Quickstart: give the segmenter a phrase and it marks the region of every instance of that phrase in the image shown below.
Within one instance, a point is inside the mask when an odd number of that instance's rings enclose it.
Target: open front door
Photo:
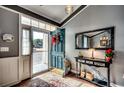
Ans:
[[[52,32],[51,33],[51,67],[54,68],[64,69],[64,64],[65,50],[65,29],[57,29],[56,31]]]
[[[49,63],[47,62],[49,61],[48,58],[49,57],[48,54],[48,49],[49,43],[48,45],[49,41],[48,43],[49,39],[49,33],[46,32],[41,29],[38,29],[34,27],[30,28],[32,27],[25,26],[27,27],[23,27],[22,30],[22,54],[21,58],[22,62],[21,61],[22,67],[22,80],[32,77],[35,74],[48,70]]]
[[[43,30],[37,29],[32,29],[32,73],[33,75],[44,71],[47,70],[48,70],[48,35],[49,37],[48,33],[41,31]]]

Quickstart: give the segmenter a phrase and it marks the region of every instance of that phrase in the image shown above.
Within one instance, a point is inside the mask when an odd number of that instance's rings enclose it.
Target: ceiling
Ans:
[[[18,5],[21,7],[28,10],[33,12],[37,14],[45,17],[58,23],[60,23],[64,21],[65,19],[69,17],[69,15],[65,13],[65,9],[66,5]],[[78,9],[80,6],[81,5],[73,5],[74,11]]]
[[[83,35],[86,35],[90,37],[92,37],[93,36],[101,33],[105,31],[97,31],[95,32],[86,33]]]

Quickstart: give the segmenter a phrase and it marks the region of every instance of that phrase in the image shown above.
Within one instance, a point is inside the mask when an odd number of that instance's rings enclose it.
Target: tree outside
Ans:
[[[43,39],[34,39],[33,42],[33,47],[36,48],[43,48]]]

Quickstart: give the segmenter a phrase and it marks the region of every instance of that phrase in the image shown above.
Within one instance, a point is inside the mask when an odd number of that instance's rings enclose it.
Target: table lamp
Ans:
[[[94,53],[95,49],[93,48],[88,49],[92,52],[92,56],[91,59],[94,59]]]

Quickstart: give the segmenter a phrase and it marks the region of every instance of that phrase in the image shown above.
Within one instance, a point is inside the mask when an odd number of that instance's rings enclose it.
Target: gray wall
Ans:
[[[8,11],[4,9],[0,8],[0,47],[9,47],[10,51],[8,52],[0,52],[0,58],[3,57],[15,57],[19,55],[19,15],[15,13]],[[2,35],[5,34],[10,34],[14,35],[14,42],[8,42],[10,43],[4,42],[2,39]]]
[[[111,66],[111,81],[119,85],[120,85],[124,86],[124,79],[122,77],[124,73],[124,6],[90,6],[88,7],[73,19],[67,24],[63,27],[66,28],[66,55],[72,62],[72,69],[75,70],[75,61],[74,57],[78,55],[79,50],[75,49],[75,33],[80,32],[97,29],[106,27],[115,26],[115,48],[116,56],[115,56],[113,64]],[[100,51],[96,50],[95,52],[95,56],[98,58],[104,58],[104,51]],[[88,50],[81,50],[85,57],[86,56],[91,56],[91,52]],[[102,73],[105,73],[103,70]]]

